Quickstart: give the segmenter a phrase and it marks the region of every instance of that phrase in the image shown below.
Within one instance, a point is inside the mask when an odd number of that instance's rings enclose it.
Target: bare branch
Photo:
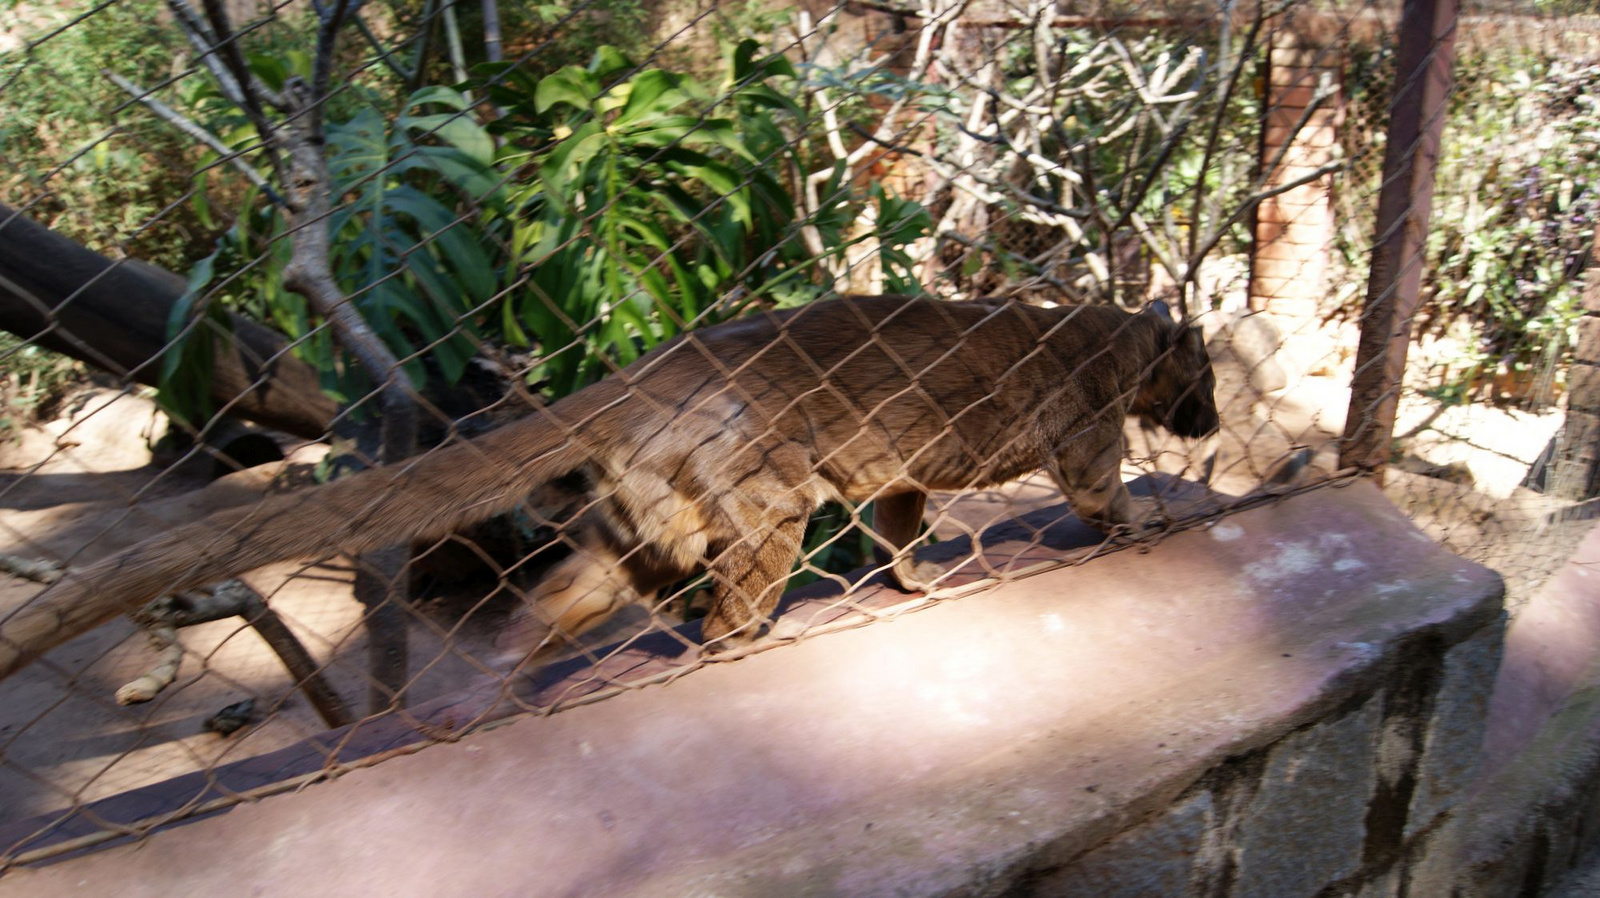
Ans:
[[[238,88],[242,106],[249,113],[264,120],[261,101],[275,108],[282,108],[282,98],[265,86],[249,71],[237,36],[233,33],[226,10],[221,0],[203,0],[203,5],[210,28],[211,52],[219,55]],[[185,0],[171,0],[182,4]]]
[[[165,0],[179,27],[196,51],[198,61],[210,71],[220,90],[231,102],[241,107],[245,106],[244,94],[234,74],[224,63],[218,50],[219,44],[216,36],[186,0]]]
[[[209,43],[201,55],[206,59],[221,58],[222,65],[213,68],[221,85],[226,78],[225,92],[231,87],[230,99],[244,111],[262,139],[264,152],[279,184],[285,183],[283,164],[277,150],[276,129],[261,107],[261,98],[265,97],[276,106],[281,106],[281,99],[271,92],[250,73],[236,37],[232,34],[226,12],[219,0],[203,0],[210,29],[200,33]],[[173,5],[187,7],[186,0],[169,0]],[[196,29],[202,27],[196,17]]]
[[[1221,13],[1220,55],[1225,65],[1231,54],[1232,63],[1224,83],[1219,86],[1216,107],[1212,116],[1203,153],[1200,171],[1209,171],[1218,150],[1222,129],[1227,117],[1227,110],[1247,62],[1254,54],[1261,30],[1266,20],[1259,5],[1250,28],[1237,52],[1231,47],[1232,27],[1231,8],[1225,7]],[[1223,190],[1218,190],[1207,203],[1206,183],[1202,178],[1196,187],[1191,220],[1197,222],[1213,219],[1219,214]],[[1199,255],[1200,227],[1191,227],[1189,234],[1188,254],[1191,260],[1190,271],[1191,281],[1197,273]],[[1183,314],[1187,314],[1186,290],[1180,292]],[[1225,172],[1222,180],[1226,183],[1231,180]]]
[[[1213,249],[1228,229],[1262,201],[1318,180],[1327,175],[1343,169],[1346,164],[1342,159],[1323,165],[1297,178],[1258,192],[1243,200],[1233,212],[1215,224],[1210,235],[1192,259],[1194,265]]]
[[[413,91],[419,88],[426,74],[427,61],[431,46],[436,17],[435,13],[438,0],[426,0],[421,13],[421,24],[416,41],[415,53],[411,69],[411,76],[407,83],[408,89]]]
[[[148,701],[175,680],[182,654],[175,630],[234,617],[242,618],[272,650],[327,726],[334,728],[354,723],[354,717],[338,693],[328,683],[310,653],[256,591],[240,580],[229,579],[203,592],[188,592],[155,600],[133,615],[135,622],[145,627],[162,660],[153,671],[119,689],[117,699],[120,704]]]
[[[115,701],[121,705],[143,703],[152,700],[174,682],[181,667],[184,652],[175,628],[169,625],[157,625],[149,628],[146,632],[152,648],[157,653],[158,661],[147,673],[121,686],[115,693]]]
[[[415,74],[407,69],[397,60],[398,51],[387,48],[372,30],[361,15],[354,15],[350,17],[364,38],[378,56],[379,60],[397,77],[404,83],[410,84]]]
[[[130,616],[145,631],[159,659],[150,671],[117,689],[115,699],[120,705],[149,702],[174,682],[181,665],[183,650],[176,630],[231,617],[242,617],[278,656],[295,683],[330,728],[351,724],[355,719],[337,692],[333,690],[305,647],[254,589],[234,578],[208,590],[161,597]],[[0,571],[39,583],[53,584],[67,574],[67,566],[57,562],[6,554],[0,556]]]
[[[254,185],[262,190],[276,204],[282,205],[283,201],[268,181],[242,158],[239,153],[213,134],[153,97],[149,92],[109,69],[102,69],[103,74],[110,80],[155,115],[216,152]]]
[[[322,102],[327,96],[333,61],[339,31],[349,15],[353,14],[361,4],[361,0],[337,0],[330,11],[318,3],[317,8],[321,18],[318,34],[316,52],[313,63],[312,96],[315,100],[308,109],[303,107],[294,111],[311,114],[312,130],[320,136],[322,121]],[[206,0],[208,8],[220,0]]]

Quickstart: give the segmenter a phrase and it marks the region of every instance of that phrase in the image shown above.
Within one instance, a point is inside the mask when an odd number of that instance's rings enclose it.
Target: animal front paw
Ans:
[[[572,644],[562,636],[533,609],[524,607],[513,613],[501,631],[495,636],[493,663],[500,667],[536,667],[554,660],[565,651],[570,650]]]
[[[1163,531],[1170,526],[1171,520],[1162,507],[1153,499],[1145,497],[1129,497],[1128,502],[1121,515],[1111,519],[1089,519],[1094,524],[1109,536],[1137,539],[1150,536]]]
[[[906,560],[896,565],[892,571],[892,578],[899,589],[906,592],[931,592],[938,588],[940,579],[947,573],[942,566],[928,561],[914,561]]]

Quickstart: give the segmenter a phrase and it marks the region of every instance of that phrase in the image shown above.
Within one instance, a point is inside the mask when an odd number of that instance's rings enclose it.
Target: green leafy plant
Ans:
[[[327,223],[335,277],[370,326],[401,359],[416,385],[454,385],[481,343],[510,347],[528,356],[527,382],[553,398],[575,391],[687,328],[724,320],[750,308],[791,306],[823,295],[831,283],[822,268],[862,242],[873,241],[886,286],[894,291],[917,291],[909,247],[932,226],[927,210],[880,187],[853,188],[837,168],[818,192],[816,211],[802,217],[790,190],[810,173],[812,126],[794,97],[796,72],[781,55],[760,56],[753,40],[729,49],[722,78],[711,84],[686,74],[636,66],[615,49],[601,48],[587,66],[568,66],[541,78],[509,63],[481,65],[469,90],[495,104],[494,123],[481,125],[462,90],[428,87],[407,98],[391,122],[369,105],[328,126],[329,169],[340,204]],[[181,338],[165,360],[162,398],[182,416],[203,421],[209,342],[191,338],[202,313],[225,327],[224,306],[272,324],[298,341],[296,352],[322,372],[325,389],[345,400],[371,387],[297,296],[282,287],[288,249],[278,212],[253,191],[223,240],[190,273],[190,290],[170,324]],[[860,564],[859,552],[824,551],[829,568]]]
[[[473,117],[458,114],[468,105],[461,91],[431,86],[408,97],[392,125],[368,106],[344,122],[327,126],[329,168],[335,194],[344,200],[328,221],[334,275],[369,325],[402,359],[407,374],[418,387],[435,377],[447,385],[457,383],[475,352],[498,289],[497,212],[506,196],[495,163],[495,141]],[[170,412],[196,423],[209,416],[203,383],[210,364],[210,341],[193,338],[196,316],[208,313],[225,330],[221,309],[231,308],[268,323],[297,341],[296,354],[321,372],[324,389],[339,399],[362,395],[370,386],[358,366],[346,364],[330,334],[318,325],[304,298],[283,287],[282,273],[290,258],[281,216],[253,187],[244,195],[243,210],[212,253],[190,269],[190,289],[174,308],[168,329],[180,340],[164,359],[160,399]]]
[[[185,246],[199,230],[195,219],[166,209],[189,185],[189,165],[196,154],[186,137],[137,109],[114,113],[127,98],[102,72],[109,69],[141,83],[153,83],[171,68],[173,50],[182,40],[156,23],[160,0],[131,0],[108,6],[66,28],[72,9],[51,10],[49,3],[17,14],[8,29],[29,47],[0,54],[0,158],[4,160],[3,193],[11,205],[29,204],[32,216],[51,221],[58,231],[98,251],[117,247],[148,261],[182,269],[192,258]]]
[[[1523,55],[1504,59],[1468,58],[1460,75],[1473,100],[1454,103],[1444,140],[1428,247],[1431,271],[1424,325],[1440,332],[1456,323],[1468,324],[1478,341],[1455,366],[1458,376],[1469,380],[1505,369],[1511,380],[1530,387],[1566,359],[1575,343],[1582,279],[1600,210],[1600,148],[1593,139],[1600,130],[1600,66],[1573,66],[1554,60]],[[1520,397],[1516,389],[1506,398],[1548,401],[1549,395]]]
[[[1477,397],[1542,405],[1555,399],[1549,385],[1575,346],[1582,273],[1600,212],[1600,124],[1600,67],[1575,64],[1526,50],[1490,50],[1461,55],[1456,62],[1456,88],[1448,111],[1434,186],[1420,327],[1425,333],[1466,335],[1466,341],[1443,359],[1427,392],[1444,403],[1466,403]],[[1364,185],[1345,192],[1355,213],[1337,235],[1345,266],[1342,315],[1357,317],[1364,294],[1381,160],[1393,58],[1387,49],[1366,48],[1354,54],[1346,81],[1352,117],[1343,139]]]
[[[790,305],[822,294],[816,266],[862,240],[879,240],[882,262],[897,289],[915,289],[904,247],[924,233],[931,222],[922,207],[872,188],[866,195],[846,189],[836,179],[823,191],[828,200],[821,211],[802,221],[780,174],[805,171],[807,118],[782,85],[797,76],[783,56],[757,57],[753,40],[730,51],[726,79],[714,89],[689,76],[653,68],[638,70],[618,52],[603,48],[586,67],[570,66],[535,82],[511,71],[490,88],[490,96],[507,114],[495,128],[511,145],[502,157],[532,174],[512,190],[514,260],[527,271],[528,288],[504,306],[503,333],[513,344],[541,350],[536,374],[558,395],[578,388],[690,325],[716,322],[754,304]],[[850,229],[868,203],[876,205],[876,227],[857,233]],[[814,228],[824,252],[815,254],[800,238],[802,228]]]

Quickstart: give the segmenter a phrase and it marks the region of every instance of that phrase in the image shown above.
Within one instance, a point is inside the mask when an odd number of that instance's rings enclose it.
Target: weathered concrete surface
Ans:
[[[1600,681],[1600,567],[1600,528],[1589,533],[1573,556],[1530,601],[1517,609],[1516,620],[1506,633],[1506,663],[1500,671],[1490,710],[1489,727],[1485,740],[1486,766],[1490,772],[1501,770],[1532,743],[1552,716],[1581,688]]]
[[[1075,861],[1113,863],[1084,853],[1146,820],[1155,821],[1157,849],[1188,839],[1190,817],[1160,823],[1164,814],[1205,814],[1204,781],[1233,757],[1271,751],[1289,734],[1349,708],[1415,655],[1419,638],[1448,648],[1497,619],[1501,584],[1495,574],[1439,551],[1369,486],[1359,485],[1305,495],[1169,538],[1146,552],[1126,551],[866,628],[833,633],[546,718],[528,719],[120,847],[0,878],[0,895],[112,894],[409,895],[774,895],[983,894],[1029,887]]]
[[[1208,834],[1214,830],[1218,816],[1212,792],[1201,791],[1149,821],[1139,825],[1062,868],[1040,876],[1029,885],[1032,895],[1093,896],[1097,898],[1140,898],[1144,896],[1175,896],[1188,894],[1202,873],[1200,865]]]

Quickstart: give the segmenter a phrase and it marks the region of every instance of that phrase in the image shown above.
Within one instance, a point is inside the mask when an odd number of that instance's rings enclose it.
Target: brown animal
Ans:
[[[910,557],[928,491],[988,487],[1041,468],[1049,472],[1080,516],[1103,527],[1142,524],[1145,515],[1119,479],[1125,416],[1134,415],[1186,437],[1203,437],[1217,428],[1213,375],[1199,329],[1179,327],[1166,314],[1130,314],[1104,305],[1047,309],[1000,301],[951,302],[900,296],[838,299],[752,317],[690,333],[646,355],[619,373],[518,422],[473,440],[317,488],[212,515],[70,575],[0,621],[0,677],[57,643],[170,591],[201,585],[272,562],[439,538],[460,527],[515,508],[540,486],[556,479],[585,496],[584,511],[566,529],[579,549],[550,572],[529,597],[537,632],[571,637],[702,567],[710,569],[715,600],[702,630],[706,641],[741,642],[753,637],[779,598],[812,511],[826,501],[875,502],[874,530],[896,557],[891,571],[905,589],[920,587]]]

